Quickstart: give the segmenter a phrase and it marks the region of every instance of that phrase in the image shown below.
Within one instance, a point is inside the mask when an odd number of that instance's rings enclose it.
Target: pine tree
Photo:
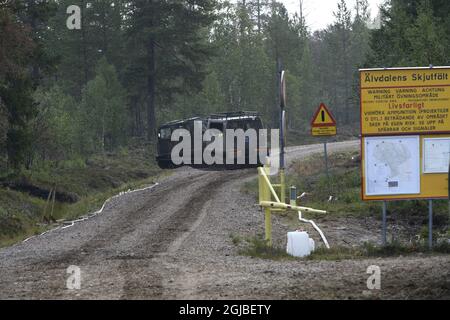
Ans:
[[[441,64],[446,65],[450,60],[446,54],[450,48],[450,37],[447,31],[450,26],[450,6],[448,1],[434,0],[390,0],[382,7],[381,14],[381,29],[373,31],[370,43],[372,50],[367,63],[374,66],[386,67],[399,66],[413,66],[435,64]]]
[[[33,100],[32,95],[35,88],[51,64],[48,60],[43,47],[43,39],[45,31],[45,24],[51,12],[51,1],[10,1],[0,7],[0,43],[2,43],[0,50],[0,92],[1,102],[6,108],[8,112],[8,129],[6,143],[8,161],[12,168],[18,169],[23,165],[31,167],[33,159],[33,133],[29,126],[30,122],[37,115],[36,105]]]
[[[76,97],[80,97],[81,91],[85,84],[95,76],[95,68],[98,60],[105,56],[117,67],[122,74],[123,60],[126,55],[124,48],[123,30],[124,26],[123,16],[125,12],[125,0],[60,0],[56,13],[49,22],[50,31],[46,41],[47,46],[58,61],[58,66],[56,77],[63,80],[63,89]],[[81,29],[68,29],[65,22],[69,16],[66,11],[70,5],[78,5],[81,10]]]
[[[350,61],[351,21],[351,13],[346,4],[345,0],[340,0],[337,11],[334,14],[336,21],[334,25],[336,36],[336,47],[337,51],[335,53],[336,58],[337,79],[336,79],[338,87],[335,89],[343,92],[337,92],[337,97],[338,99],[336,107],[337,111],[337,116],[343,123],[348,124],[350,115],[349,108],[351,84],[352,66]]]
[[[205,34],[201,30],[208,27],[213,21],[213,12],[215,4],[214,0],[191,0],[187,1],[179,0],[171,1],[135,0],[130,2],[130,10],[128,35],[135,48],[143,53],[142,57],[146,64],[141,71],[145,75],[147,86],[146,90],[147,110],[147,135],[149,139],[153,138],[156,125],[156,110],[157,102],[169,99],[173,94],[193,90],[200,90],[202,81],[205,74],[204,69],[204,62],[211,53]]]
[[[299,123],[303,128],[309,126],[309,121],[315,107],[316,101],[315,101],[317,93],[315,82],[314,67],[310,49],[309,41],[305,42],[302,55],[300,62],[299,74],[301,79],[299,91],[300,92],[301,100],[299,107],[299,117],[300,115]]]
[[[446,38],[446,32],[439,26],[441,25],[440,21],[435,18],[434,15],[430,0],[423,0],[418,8],[417,17],[412,25],[408,29],[407,34],[411,49],[411,61],[419,66],[438,65],[445,65],[448,61],[445,45],[445,41],[441,40]]]

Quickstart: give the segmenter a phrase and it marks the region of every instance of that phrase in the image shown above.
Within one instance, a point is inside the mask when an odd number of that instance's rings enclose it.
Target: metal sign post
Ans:
[[[327,142],[325,139],[324,144],[324,152],[325,166],[327,179],[329,179],[329,173],[328,164],[327,147]]]
[[[280,197],[282,202],[285,202],[285,156],[284,151],[285,139],[285,111],[284,109],[286,105],[286,85],[285,72],[286,71],[282,70],[281,62],[278,63],[279,79],[279,92],[280,114],[280,138],[279,136],[280,142],[280,168],[279,172],[280,182]]]
[[[433,245],[432,240],[433,242],[432,230],[433,232],[433,203],[431,198],[429,201],[429,219],[428,238],[428,244],[429,250],[432,250]]]
[[[386,223],[387,217],[387,202],[385,201],[383,201],[382,210],[382,244],[384,247],[387,243],[387,221]]]

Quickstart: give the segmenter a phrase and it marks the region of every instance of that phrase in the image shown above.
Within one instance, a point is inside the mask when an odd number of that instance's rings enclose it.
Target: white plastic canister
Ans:
[[[303,231],[296,231],[292,232],[287,232],[287,253],[293,256],[298,257],[304,257],[309,255],[314,249],[315,245],[314,240],[310,238],[307,232]]]

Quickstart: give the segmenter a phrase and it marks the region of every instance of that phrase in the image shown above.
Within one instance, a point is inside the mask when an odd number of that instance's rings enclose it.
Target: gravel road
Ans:
[[[450,299],[450,255],[419,255],[404,257],[334,261],[274,261],[247,257],[238,254],[238,249],[232,242],[230,235],[251,235],[263,232],[263,216],[253,196],[239,192],[243,184],[256,176],[256,169],[220,171],[207,171],[188,168],[181,168],[152,188],[118,197],[109,202],[102,213],[65,229],[58,229],[7,248],[0,249],[0,299],[7,299],[220,299],[264,299],[395,298],[399,299],[416,298]],[[318,221],[328,237],[331,245],[341,242],[343,237],[355,245],[366,239],[376,240],[379,236],[379,222],[345,221],[346,225],[339,229],[339,221],[331,217]],[[297,159],[323,150],[323,144],[287,148],[287,160]],[[369,275],[365,272],[371,264],[381,268],[381,290],[368,291],[366,284]],[[288,227],[274,214],[273,222],[274,242],[284,246]],[[78,267],[81,273],[80,289],[68,289],[66,284],[71,275],[66,272],[69,265]],[[359,141],[329,143],[329,152],[359,148]]]

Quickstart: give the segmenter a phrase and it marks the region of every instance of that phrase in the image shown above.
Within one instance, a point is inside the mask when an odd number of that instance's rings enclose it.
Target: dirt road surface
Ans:
[[[220,171],[205,171],[188,168],[180,168],[153,188],[121,196],[110,201],[101,214],[64,229],[59,229],[0,250],[0,299],[168,299],[284,299],[425,298],[450,299],[450,255],[402,257],[336,261],[273,261],[239,255],[230,235],[251,235],[263,232],[263,214],[255,204],[255,197],[239,191],[243,184],[256,176],[256,169]],[[378,222],[346,221],[347,226],[337,227],[335,219],[319,221],[331,245],[343,241],[358,244],[365,240],[378,240],[380,232]],[[323,144],[288,148],[287,159],[301,158],[323,150]],[[369,291],[366,284],[369,276],[366,271],[371,264],[381,268],[381,289]],[[274,215],[273,223],[275,241],[284,246],[288,228]],[[70,266],[78,267],[81,274],[80,289],[67,289],[67,282],[72,283],[66,268]],[[358,140],[329,144],[329,151],[358,149]]]

